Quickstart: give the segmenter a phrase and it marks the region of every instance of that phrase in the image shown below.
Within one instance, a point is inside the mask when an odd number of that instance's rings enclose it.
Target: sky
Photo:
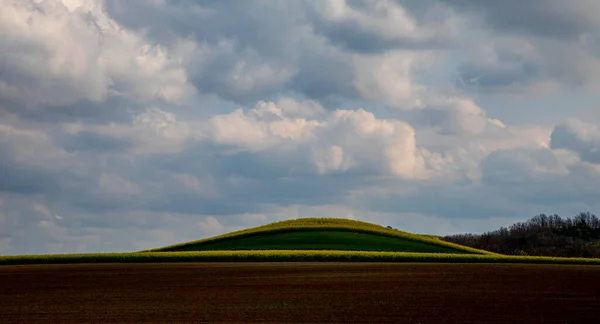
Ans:
[[[599,211],[600,177],[600,0],[503,0],[363,0],[255,0],[0,0],[0,255],[141,250],[196,239],[280,220],[304,217],[336,217],[357,219],[416,233],[445,234],[488,232],[543,213],[573,216],[582,211]]]

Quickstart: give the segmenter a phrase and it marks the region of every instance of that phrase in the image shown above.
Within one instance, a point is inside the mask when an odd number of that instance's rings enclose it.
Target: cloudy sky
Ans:
[[[354,218],[419,233],[446,234],[489,231],[545,212],[571,216],[581,211],[599,211],[600,175],[600,0],[510,0],[498,1],[462,0],[306,0],[211,1],[183,0],[0,0],[0,254],[112,251],[132,251],[190,240],[284,219],[313,216]]]

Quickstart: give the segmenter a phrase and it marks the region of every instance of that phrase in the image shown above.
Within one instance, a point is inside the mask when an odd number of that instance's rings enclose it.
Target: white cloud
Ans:
[[[284,62],[270,61],[260,55],[255,48],[240,48],[239,43],[225,38],[216,44],[197,43],[188,39],[181,39],[173,47],[173,52],[179,54],[182,58],[182,63],[186,65],[191,77],[195,81],[197,89],[203,93],[216,93],[223,98],[241,101],[257,98],[257,94],[264,94],[281,90],[284,86],[296,72],[297,68]]]
[[[325,109],[317,101],[311,100],[297,101],[291,98],[282,98],[275,103],[277,107],[281,109],[282,113],[287,117],[294,118],[312,118],[319,117],[325,114]],[[262,102],[259,104],[267,104]]]
[[[142,100],[158,97],[168,100],[180,101],[192,90],[188,84],[186,73],[176,59],[171,57],[166,49],[148,42],[139,34],[122,27],[107,15],[100,1],[73,0],[65,1],[2,0],[0,18],[0,76],[0,95],[32,106],[57,105],[69,104],[82,99],[101,101],[111,95],[122,95]]]
[[[384,174],[405,177],[422,177],[428,174],[426,158],[436,159],[435,155],[417,147],[415,143],[415,130],[408,124],[399,120],[377,119],[374,114],[361,109],[356,111],[348,110],[337,110],[320,120],[315,120],[296,118],[288,118],[284,115],[285,111],[273,103],[261,102],[245,114],[240,108],[231,114],[214,116],[212,120],[212,137],[216,143],[235,146],[240,149],[256,152],[269,149],[274,150],[275,154],[293,154],[298,157],[294,163],[308,162],[312,164],[320,174],[343,172],[351,170],[377,174]],[[291,103],[288,99],[283,106]]]
[[[317,154],[315,162],[319,165],[324,157],[326,162],[324,171],[335,170],[344,170],[352,167],[363,168],[368,172],[388,174],[404,177],[419,177],[425,170],[423,157],[418,150],[415,143],[415,133],[412,127],[406,123],[396,120],[384,120],[378,119],[371,113],[361,109],[357,111],[337,111],[332,114],[324,126],[316,129],[317,141],[314,145],[323,152],[324,156]]]
[[[584,99],[557,90],[552,100],[535,102],[548,109],[528,112],[528,104],[489,93],[528,96],[535,92],[593,85],[598,73],[598,46],[591,2],[566,5],[551,0],[549,7],[566,9],[560,17],[523,2],[493,5],[478,1],[285,1],[273,2],[257,1],[219,2],[116,0],[0,0],[0,202],[0,248],[3,253],[21,253],[137,250],[175,243],[288,218],[329,216],[361,219],[408,230],[438,234],[490,230],[542,212],[573,213],[597,208],[600,136],[593,117],[580,116]],[[580,118],[556,124],[554,117],[559,110]],[[456,73],[462,84],[454,84]]]
[[[420,106],[419,92],[423,90],[422,86],[416,83],[413,76],[418,54],[414,52],[396,51],[398,52],[388,53],[378,56],[357,56],[355,59],[356,72],[354,82],[356,89],[362,98],[372,100],[379,100],[390,106],[395,108],[408,110]]]

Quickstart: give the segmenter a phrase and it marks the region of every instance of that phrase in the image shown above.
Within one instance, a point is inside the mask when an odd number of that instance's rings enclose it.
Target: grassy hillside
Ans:
[[[221,235],[201,240],[183,243],[151,250],[146,252],[163,252],[225,250],[331,250],[354,251],[376,251],[401,252],[474,254],[491,255],[495,253],[464,246],[444,241],[433,236],[413,234],[365,222],[345,219],[325,218],[305,218],[278,222]]]

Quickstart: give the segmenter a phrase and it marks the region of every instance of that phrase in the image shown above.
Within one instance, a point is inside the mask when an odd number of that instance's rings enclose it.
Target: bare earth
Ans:
[[[600,266],[470,264],[312,263],[171,263],[166,264],[105,264],[10,266],[0,267],[0,323],[112,323],[119,322],[174,323],[178,322],[201,323],[493,323],[600,323]]]

